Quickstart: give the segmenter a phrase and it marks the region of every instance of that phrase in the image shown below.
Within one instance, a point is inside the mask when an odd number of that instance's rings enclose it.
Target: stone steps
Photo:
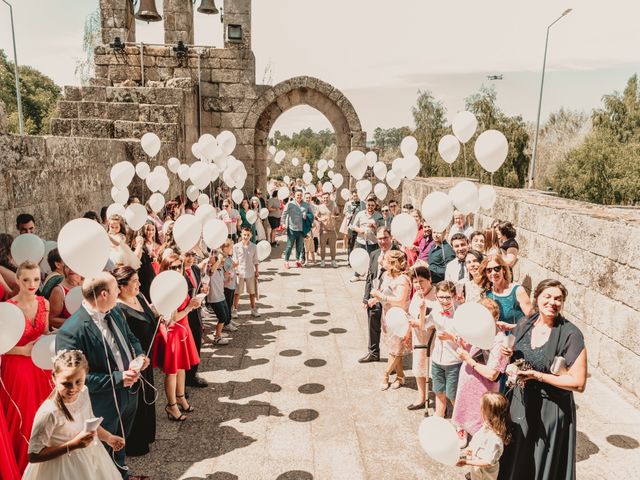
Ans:
[[[77,101],[61,100],[58,104],[57,118],[66,119],[106,119],[158,123],[179,123],[181,120],[180,109],[180,105],[160,105],[128,102],[86,101]]]
[[[175,142],[180,131],[178,123],[164,123],[141,121],[118,120],[91,118],[53,118],[51,122],[51,134],[55,136],[78,137],[106,138],[127,139],[138,139],[146,132],[155,132],[163,142]]]

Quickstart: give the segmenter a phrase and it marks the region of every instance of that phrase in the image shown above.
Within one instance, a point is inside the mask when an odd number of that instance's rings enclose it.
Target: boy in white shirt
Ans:
[[[241,241],[234,245],[232,258],[234,262],[237,262],[237,287],[234,296],[232,315],[237,316],[237,309],[240,295],[246,291],[249,295],[252,317],[260,317],[256,306],[257,280],[259,275],[259,271],[258,267],[259,263],[256,245],[250,241],[252,232],[248,227],[243,227],[241,233]]]

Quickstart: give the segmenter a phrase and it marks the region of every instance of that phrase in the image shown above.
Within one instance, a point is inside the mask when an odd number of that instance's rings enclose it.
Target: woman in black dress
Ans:
[[[124,315],[131,330],[138,339],[145,353],[150,357],[150,351],[157,325],[156,316],[140,291],[140,281],[137,273],[132,267],[123,266],[115,269],[111,274],[116,278],[120,291],[118,305]],[[140,388],[137,409],[130,435],[126,438],[126,455],[131,456],[139,456],[148,453],[150,444],[155,441],[156,429],[155,403],[156,391],[152,388],[154,384],[153,369],[149,367],[141,372]]]
[[[512,332],[517,340],[512,351],[505,349],[504,353],[513,354],[512,360],[522,359],[530,364],[529,368],[517,372],[517,377],[525,386],[516,385],[508,395],[511,401],[510,412],[514,425],[512,442],[506,447],[500,462],[499,480],[572,480],[576,479],[576,409],[572,392],[584,392],[587,375],[587,355],[582,332],[560,314],[568,291],[559,281],[546,279],[535,288],[534,297],[535,313],[520,320],[517,326]],[[563,357],[566,367],[550,373],[556,357]],[[516,374],[511,364],[507,369],[507,373]]]

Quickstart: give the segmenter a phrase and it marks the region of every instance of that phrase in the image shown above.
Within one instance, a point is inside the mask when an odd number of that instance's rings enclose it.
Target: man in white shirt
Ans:
[[[238,237],[238,232],[240,228],[240,214],[237,209],[232,208],[231,200],[227,198],[223,200],[222,209],[218,215],[221,220],[227,225],[229,238],[236,242]]]
[[[456,255],[456,258],[447,263],[445,271],[445,280],[457,283],[462,281],[468,276],[468,272],[466,270],[465,261],[468,250],[468,241],[466,236],[461,233],[457,233],[452,236],[451,245]]]
[[[474,230],[472,226],[467,226],[465,215],[461,212],[455,209],[453,216],[453,223],[449,230],[449,234],[447,238],[449,244],[452,244],[453,235],[460,233],[464,234],[468,238]]]
[[[321,260],[321,267],[325,266],[326,248],[328,245],[330,252],[332,268],[336,268],[337,264],[335,259],[336,253],[335,244],[336,246],[336,220],[339,216],[339,211],[337,206],[330,198],[330,194],[326,192],[322,195],[322,202],[316,209],[316,217],[319,223],[319,244]]]
[[[356,243],[356,247],[365,248],[369,255],[378,248],[376,236],[376,232],[379,227],[384,225],[384,220],[380,212],[376,211],[377,202],[375,197],[369,195],[366,205],[366,209],[358,212],[349,226],[350,230],[357,233]],[[355,272],[350,281],[354,282],[365,279]]]
[[[251,310],[251,314],[254,318],[260,316],[256,306],[257,283],[257,279],[259,275],[259,263],[256,245],[251,242],[251,229],[247,227],[243,227],[241,233],[241,241],[234,245],[232,259],[239,264],[236,269],[238,274],[237,283],[237,288],[234,295],[232,316],[237,316],[237,310],[239,298],[245,291],[249,294]]]

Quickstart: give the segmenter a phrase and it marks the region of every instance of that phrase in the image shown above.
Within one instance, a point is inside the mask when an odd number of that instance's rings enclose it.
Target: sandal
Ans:
[[[393,389],[398,389],[405,384],[405,378],[403,377],[396,377],[396,378],[391,387]]]
[[[194,407],[188,404],[188,405],[186,408],[184,407],[180,404],[178,404],[178,406],[179,410],[186,413],[190,413],[194,411],[195,410]],[[185,395],[176,395],[176,398],[185,398]]]
[[[165,413],[166,411],[167,416],[170,421],[181,422],[185,421],[188,417],[186,415],[182,414],[178,417],[174,416],[169,409],[177,405],[177,403],[173,403],[175,404],[167,404],[165,408]]]
[[[383,391],[387,390],[390,386],[389,381],[389,374],[387,373],[386,372],[383,378],[383,381],[380,388]]]

